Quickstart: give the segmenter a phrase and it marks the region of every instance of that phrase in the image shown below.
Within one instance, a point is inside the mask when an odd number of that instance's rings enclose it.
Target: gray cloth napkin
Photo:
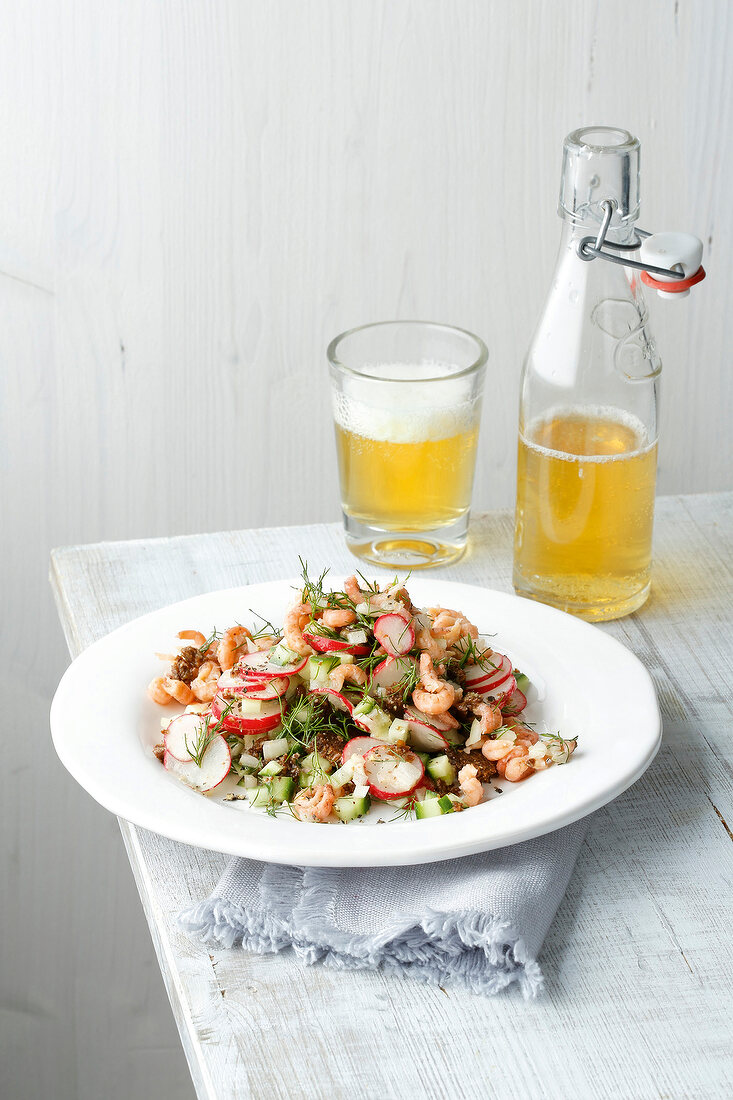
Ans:
[[[536,958],[569,881],[586,829],[585,820],[526,843],[462,859],[417,866],[376,868],[298,868],[232,858],[210,898],[180,914],[179,925],[193,937],[228,948],[238,945],[260,954],[292,948],[304,964],[319,962],[337,969],[385,968],[399,971],[440,984],[455,981],[482,995],[493,994],[516,981],[527,998],[537,995],[544,981]]]

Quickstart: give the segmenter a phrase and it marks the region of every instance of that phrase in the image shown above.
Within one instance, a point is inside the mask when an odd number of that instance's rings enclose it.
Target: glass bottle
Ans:
[[[586,127],[569,134],[564,143],[559,213],[563,223],[559,253],[551,287],[525,361],[521,385],[513,587],[519,593],[595,621],[623,616],[641,606],[649,594],[657,448],[657,405],[661,363],[647,324],[648,315],[638,271],[596,258],[590,262],[581,259],[577,248],[583,237],[596,236],[605,213],[604,201],[611,200],[613,211],[606,241],[621,244],[632,243],[639,210],[639,141],[626,131],[607,127]]]

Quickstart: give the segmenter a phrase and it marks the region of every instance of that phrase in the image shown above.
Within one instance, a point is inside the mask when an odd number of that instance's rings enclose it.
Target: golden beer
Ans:
[[[631,414],[615,409],[567,410],[534,422],[519,439],[514,585],[519,593],[537,598],[591,620],[611,617],[634,609],[644,602],[649,586],[657,452],[656,441],[649,443],[643,426]]]
[[[460,519],[469,510],[478,431],[476,427],[439,438],[411,439],[375,439],[344,428],[337,423],[336,434],[344,512],[358,521],[387,531],[420,532],[438,528]]]
[[[380,566],[407,569],[448,563],[460,557],[466,544],[487,349],[481,340],[462,329],[430,322],[395,321],[365,325],[334,338],[327,351],[332,387],[331,391],[345,536],[349,549],[360,558]]]

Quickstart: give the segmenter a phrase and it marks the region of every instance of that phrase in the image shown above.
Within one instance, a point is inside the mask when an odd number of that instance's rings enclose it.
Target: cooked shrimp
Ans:
[[[489,736],[502,726],[503,720],[500,708],[489,703],[481,702],[474,709],[474,713],[480,721],[480,730],[481,736]]]
[[[497,762],[501,760],[517,747],[513,741],[505,741],[501,739],[495,740],[488,739],[482,746],[481,751],[484,758],[490,761]]]
[[[326,822],[331,813],[335,799],[334,788],[326,784],[305,789],[296,795],[291,805],[294,814],[300,821]]]
[[[355,575],[352,575],[344,580],[344,591],[349,598],[355,605],[363,602],[364,596]]]
[[[302,656],[309,656],[315,651],[306,641],[303,635],[303,629],[311,619],[313,611],[311,603],[300,603],[294,605],[287,613],[285,617],[283,631],[285,643],[289,648]]]
[[[432,634],[429,627],[419,625],[417,619],[414,624],[416,627],[416,645],[423,652],[428,654],[433,661],[441,661],[445,656],[447,647],[444,639],[436,639]]]
[[[324,611],[321,621],[324,625],[332,629],[338,629],[350,625],[355,622],[357,617],[355,612],[350,609],[328,609]]]
[[[455,700],[456,695],[454,686],[446,681],[439,678],[434,669],[433,660],[428,653],[423,652],[419,659],[420,677],[419,686],[413,692],[412,696],[414,704],[424,713],[430,715],[438,715],[447,712]]]
[[[452,609],[440,608],[430,608],[429,613],[435,616],[430,632],[436,637],[444,639],[448,647],[454,646],[460,639],[468,637],[474,639],[478,637],[478,628],[467,620],[463,614]]]
[[[206,638],[200,631],[192,630],[182,630],[184,631],[179,631],[177,637],[182,640],[190,640],[197,649],[202,649],[206,643]]]
[[[458,780],[461,790],[463,803],[467,807],[472,807],[477,805],[482,801],[484,793],[483,787],[477,776],[477,769],[473,765],[467,764],[458,772]]]
[[[183,681],[168,676],[164,678],[163,683],[164,690],[177,702],[183,705],[187,705],[196,702],[196,697],[189,686]]]
[[[201,666],[196,678],[192,681],[190,686],[193,693],[200,702],[211,702],[216,694],[217,690],[218,679],[221,674],[222,670],[218,664],[212,661],[206,661]]]
[[[239,656],[242,648],[251,637],[251,633],[246,627],[237,625],[226,630],[218,644],[217,656],[218,664],[222,670],[227,670],[232,668]]]
[[[518,782],[526,778],[533,770],[532,764],[528,757],[528,749],[523,746],[513,747],[507,755],[497,762],[497,773],[511,782]]]
[[[329,683],[331,688],[335,691],[339,692],[343,690],[344,682],[348,681],[362,687],[368,679],[366,673],[363,669],[356,665],[343,664],[338,666],[329,673]]]
[[[167,705],[173,701],[171,696],[165,689],[165,677],[155,677],[148,686],[147,692],[152,701],[159,705]]]

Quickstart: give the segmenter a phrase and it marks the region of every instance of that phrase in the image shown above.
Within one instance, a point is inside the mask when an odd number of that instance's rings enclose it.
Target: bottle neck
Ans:
[[[600,221],[588,218],[582,219],[574,218],[564,213],[561,217],[562,226],[561,247],[570,247],[577,248],[578,243],[584,238],[591,237],[595,240],[600,228]],[[628,244],[633,242],[636,238],[635,226],[636,218],[619,225],[611,224],[606,233],[606,241],[611,244]],[[603,260],[593,261],[603,263]]]

